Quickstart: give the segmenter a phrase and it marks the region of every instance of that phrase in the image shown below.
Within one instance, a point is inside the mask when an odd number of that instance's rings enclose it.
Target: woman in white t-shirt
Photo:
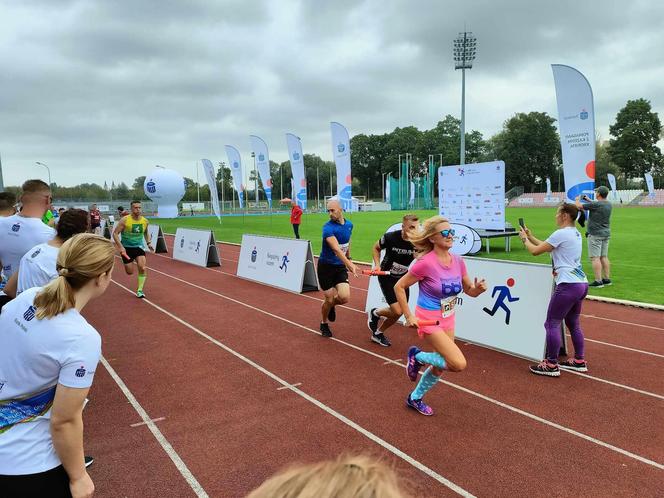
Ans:
[[[555,377],[560,376],[560,368],[582,372],[588,371],[584,355],[584,337],[580,325],[580,315],[583,301],[588,291],[588,282],[581,265],[582,245],[582,237],[574,225],[579,209],[573,204],[563,203],[557,209],[555,218],[559,229],[554,232],[544,242],[535,238],[527,227],[520,228],[519,235],[527,250],[534,255],[551,252],[553,271],[556,286],[550,301],[545,323],[546,335],[546,357],[540,364],[529,367],[533,374]],[[569,329],[574,347],[574,358],[558,363],[558,357],[562,341],[561,328],[563,320]]]
[[[56,265],[59,248],[74,235],[87,232],[89,225],[89,217],[87,211],[80,209],[70,209],[63,212],[56,227],[56,236],[47,242],[34,246],[21,258],[18,269],[9,279],[4,290],[5,294],[13,298],[25,290],[34,287],[40,287],[46,284],[58,276]]]
[[[79,314],[89,301],[103,294],[110,282],[114,259],[114,250],[110,240],[91,234],[79,234],[64,243],[59,251],[57,262],[58,277],[43,288],[28,289],[6,305],[0,315],[0,440],[0,488],[5,496],[90,497],[95,488],[84,465],[82,409],[101,354],[101,338],[95,329]]]

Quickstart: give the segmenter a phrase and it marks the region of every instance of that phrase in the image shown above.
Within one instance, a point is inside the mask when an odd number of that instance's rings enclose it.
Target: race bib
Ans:
[[[393,262],[391,267],[390,270],[390,274],[396,276],[400,276],[406,274],[408,270],[408,267],[397,263]]]
[[[339,244],[340,249],[343,251],[344,255],[347,255],[348,253],[349,243],[344,243],[346,244]]]
[[[441,299],[440,304],[441,302],[441,313],[443,318],[447,318],[454,315],[456,306],[462,304],[462,299],[457,296],[453,296]]]

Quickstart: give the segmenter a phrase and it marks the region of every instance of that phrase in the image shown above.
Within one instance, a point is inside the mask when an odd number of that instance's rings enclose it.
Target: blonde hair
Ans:
[[[37,319],[51,318],[75,306],[75,293],[91,280],[96,278],[112,269],[114,262],[114,250],[111,242],[101,236],[90,234],[77,234],[65,242],[59,249],[56,266],[58,277],[45,286],[35,297],[34,305],[37,309],[36,315]]]
[[[278,473],[248,495],[247,498],[403,498],[407,496],[400,490],[395,472],[383,463],[367,456],[341,456],[335,460],[292,467]]]
[[[420,258],[433,250],[434,244],[428,240],[439,232],[435,228],[441,223],[449,223],[448,219],[439,215],[437,215],[427,219],[422,223],[422,227],[418,231],[414,231],[410,234],[409,241],[415,246],[416,252],[416,257]]]

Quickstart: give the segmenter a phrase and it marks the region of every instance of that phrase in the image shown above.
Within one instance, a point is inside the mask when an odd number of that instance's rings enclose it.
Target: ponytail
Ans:
[[[114,261],[114,250],[110,241],[102,237],[91,234],[78,234],[66,241],[59,250],[56,267],[58,271],[58,277],[43,288],[35,298],[34,304],[37,309],[36,315],[37,319],[51,318],[66,311],[75,306],[76,293],[91,280],[111,271]]]

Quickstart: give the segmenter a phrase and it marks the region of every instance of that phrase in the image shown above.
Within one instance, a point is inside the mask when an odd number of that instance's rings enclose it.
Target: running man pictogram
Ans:
[[[509,288],[514,286],[515,282],[513,278],[509,278],[507,281],[507,286],[501,285],[494,287],[492,291],[492,298],[497,294],[498,294],[492,310],[485,307],[482,310],[491,316],[493,316],[500,307],[506,312],[505,322],[508,326],[510,322],[511,311],[505,303],[505,298],[509,302],[514,302],[519,300],[520,298],[512,296]]]

